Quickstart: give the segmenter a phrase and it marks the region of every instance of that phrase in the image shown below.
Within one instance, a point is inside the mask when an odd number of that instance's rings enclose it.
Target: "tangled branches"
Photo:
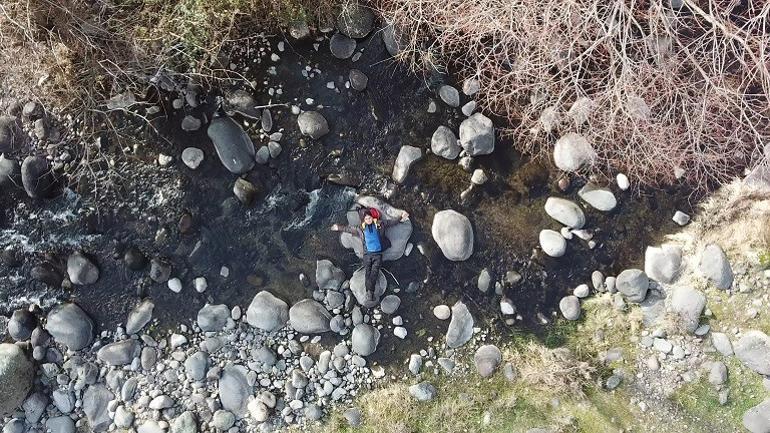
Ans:
[[[762,143],[768,139],[768,92],[770,88],[770,23],[768,19],[770,3],[760,1],[678,0],[649,1],[641,0],[546,0],[535,2],[523,0],[450,0],[448,4],[429,0],[380,0],[378,7],[394,27],[407,59],[416,67],[442,67],[455,71],[463,78],[477,78],[481,84],[480,106],[508,120],[506,132],[520,150],[535,156],[549,158],[556,138],[570,131],[580,132],[592,143],[599,156],[597,171],[607,174],[620,169],[644,184],[663,185],[680,179],[697,189],[706,189],[723,182],[762,161]]]

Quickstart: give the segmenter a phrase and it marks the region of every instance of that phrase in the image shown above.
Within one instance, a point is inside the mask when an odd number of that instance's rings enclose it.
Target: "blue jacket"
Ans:
[[[381,250],[373,251],[369,250],[368,245],[367,238],[364,231],[366,225],[362,222],[359,226],[350,226],[344,227],[340,230],[361,238],[363,245],[364,253],[378,253],[383,251],[381,249],[382,245],[382,239],[385,235],[385,229],[399,223],[401,221],[383,220],[379,220],[375,219],[373,225],[377,234],[377,240],[376,244],[379,244]]]

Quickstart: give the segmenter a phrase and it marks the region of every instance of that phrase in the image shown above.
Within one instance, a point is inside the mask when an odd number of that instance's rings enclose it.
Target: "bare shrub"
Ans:
[[[768,91],[770,87],[768,18],[770,3],[754,1],[740,3],[716,0],[685,0],[682,9],[672,9],[667,1],[542,0],[537,2],[522,0],[450,0],[444,3],[431,0],[378,0],[378,9],[392,23],[404,49],[401,55],[418,68],[430,67],[457,72],[461,78],[477,78],[481,84],[480,107],[509,121],[505,133],[513,138],[516,147],[531,155],[549,159],[556,137],[570,131],[578,131],[591,141],[600,157],[594,169],[609,175],[611,170],[621,170],[644,183],[656,185],[672,183],[678,178],[702,190],[725,181],[761,160],[761,144],[768,139]]]

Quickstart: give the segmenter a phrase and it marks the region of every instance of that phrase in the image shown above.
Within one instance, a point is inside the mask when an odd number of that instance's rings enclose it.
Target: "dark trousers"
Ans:
[[[382,262],[382,253],[365,253],[363,259],[363,263],[365,270],[365,285],[367,292],[374,292],[376,283],[378,279],[380,269]]]

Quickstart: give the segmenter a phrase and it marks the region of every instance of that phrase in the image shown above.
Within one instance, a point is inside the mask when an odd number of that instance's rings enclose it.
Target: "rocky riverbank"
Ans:
[[[122,135],[105,134],[83,148],[76,125],[33,102],[9,104],[0,124],[0,180],[2,271],[0,277],[5,344],[0,347],[0,382],[12,391],[0,396],[6,432],[135,431],[139,432],[268,431],[293,425],[307,426],[328,414],[344,413],[345,425],[375,428],[374,416],[358,403],[360,395],[374,395],[394,378],[409,384],[407,402],[440,400],[444,388],[435,377],[503,378],[511,384],[527,366],[513,358],[527,352],[507,346],[525,331],[547,340],[560,328],[588,322],[584,305],[595,301],[630,323],[640,309],[645,327],[602,355],[601,369],[584,359],[598,353],[542,352],[544,358],[567,362],[572,392],[596,377],[609,392],[634,382],[625,360],[641,375],[657,363],[662,382],[650,381],[649,389],[680,389],[679,364],[697,369],[708,333],[701,322],[701,310],[710,305],[700,287],[677,287],[688,257],[705,256],[704,272],[714,286],[737,287],[725,278],[730,261],[714,246],[702,252],[660,244],[659,236],[688,223],[690,207],[679,190],[653,191],[633,184],[622,173],[612,180],[581,177],[581,170],[595,161],[596,151],[577,131],[564,134],[557,142],[552,164],[525,160],[495,133],[495,119],[475,111],[478,82],[470,78],[454,86],[442,75],[413,76],[390,57],[398,51],[397,39],[364,8],[327,29],[293,28],[289,38],[254,36],[226,49],[231,77],[212,89],[166,70],[147,78],[145,95],[125,91],[104,103]],[[406,208],[413,217],[387,233],[392,242],[373,302],[365,300],[361,272],[356,270],[361,241],[327,231],[331,223],[359,224],[354,205],[375,206],[393,220]],[[666,308],[678,319],[676,329],[661,325]],[[607,366],[615,368],[605,377],[595,376]]]

